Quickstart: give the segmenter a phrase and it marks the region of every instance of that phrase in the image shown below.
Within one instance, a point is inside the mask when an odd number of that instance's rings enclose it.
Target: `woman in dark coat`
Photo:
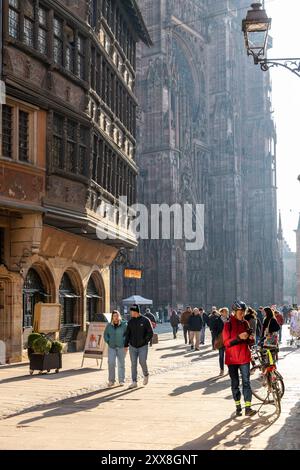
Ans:
[[[257,315],[255,311],[255,310],[250,307],[248,307],[246,312],[245,319],[246,320],[247,320],[253,333],[255,342],[256,342],[257,326],[258,324]]]
[[[280,326],[277,321],[273,310],[269,307],[265,307],[264,310],[265,314],[265,318],[263,324],[262,340],[264,340],[269,336],[280,331]]]
[[[170,318],[170,323],[173,329],[173,333],[174,339],[176,339],[178,330],[178,326],[180,322],[180,320],[179,316],[175,310],[173,310],[171,315]]]

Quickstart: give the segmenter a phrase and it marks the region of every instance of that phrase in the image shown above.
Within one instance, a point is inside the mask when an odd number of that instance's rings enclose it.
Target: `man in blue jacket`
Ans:
[[[128,387],[132,389],[137,387],[137,365],[138,359],[142,369],[144,377],[143,385],[147,385],[149,380],[149,374],[147,365],[148,345],[153,336],[153,329],[151,323],[147,317],[140,315],[140,310],[138,305],[133,305],[130,309],[131,318],[128,323],[125,339],[125,347],[129,347],[132,371],[132,384]]]

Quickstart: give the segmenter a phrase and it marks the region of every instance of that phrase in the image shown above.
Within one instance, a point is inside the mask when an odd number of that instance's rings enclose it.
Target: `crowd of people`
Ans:
[[[252,416],[256,413],[251,407],[252,393],[250,383],[251,346],[257,344],[276,347],[280,344],[282,337],[282,326],[285,320],[282,312],[274,305],[270,307],[260,307],[256,310],[237,300],[232,306],[231,313],[227,307],[218,309],[214,305],[208,315],[203,308],[192,308],[188,305],[181,315],[180,321],[182,325],[185,343],[193,350],[200,350],[199,345],[204,344],[206,327],[211,331],[212,350],[218,350],[219,356],[220,376],[225,375],[225,364],[227,365],[230,378],[233,398],[235,402],[237,416],[242,415],[240,383],[240,374],[242,381],[242,388],[245,405],[245,416]],[[171,318],[176,316],[174,311]]]
[[[251,346],[257,344],[268,346],[278,346],[282,338],[282,325],[289,320],[289,312],[286,314],[274,305],[270,307],[260,307],[256,310],[241,301],[236,301],[232,306],[231,311],[226,307],[218,309],[215,305],[208,314],[204,308],[187,306],[183,312],[172,311],[169,321],[172,328],[174,340],[178,336],[179,325],[182,326],[184,341],[190,351],[200,351],[200,346],[205,344],[206,331],[210,330],[212,349],[217,350],[221,376],[225,375],[225,365],[227,365],[231,383],[232,394],[236,407],[236,416],[242,415],[241,398],[243,392],[246,416],[252,416],[256,413],[251,407],[252,393],[250,383]],[[149,373],[147,364],[148,348],[152,345],[153,333],[157,320],[148,308],[143,316],[138,305],[133,305],[130,309],[130,318],[128,322],[124,321],[120,313],[116,309],[112,314],[112,319],[105,329],[104,338],[108,345],[109,387],[113,387],[116,382],[116,361],[118,365],[118,385],[125,386],[125,359],[128,349],[131,362],[131,375],[132,381],[128,388],[133,389],[138,387],[138,376],[137,369],[139,361],[144,377],[143,384],[147,386],[149,379]],[[240,388],[240,374],[242,381],[242,394]]]

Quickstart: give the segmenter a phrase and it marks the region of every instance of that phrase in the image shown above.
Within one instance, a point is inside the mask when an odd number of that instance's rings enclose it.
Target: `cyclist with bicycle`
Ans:
[[[236,406],[236,416],[242,416],[241,397],[239,372],[241,373],[243,390],[243,395],[245,403],[245,416],[253,416],[257,412],[251,408],[252,392],[250,384],[250,371],[251,353],[250,348],[254,343],[254,337],[253,332],[250,328],[249,323],[244,319],[247,308],[246,303],[239,301],[235,301],[232,307],[234,315],[231,315],[229,321],[224,325],[223,334],[223,340],[225,348],[225,362],[228,367],[229,373],[231,380],[231,387],[233,396]]]

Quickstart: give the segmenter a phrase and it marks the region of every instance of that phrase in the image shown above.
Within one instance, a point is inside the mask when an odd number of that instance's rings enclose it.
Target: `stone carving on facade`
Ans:
[[[43,189],[43,177],[35,175],[31,173],[29,174],[19,173],[18,171],[0,166],[0,195],[4,197],[22,200],[22,201],[39,202],[41,198]]]
[[[69,205],[75,206],[80,208],[84,208],[86,203],[86,191],[84,187],[78,183],[72,182],[66,182],[66,180],[54,177],[50,177],[48,181],[48,189],[47,198],[54,202],[54,201],[61,204],[66,203]]]
[[[55,93],[55,89],[53,75],[51,71],[49,70],[47,71],[46,72],[44,78],[42,82],[42,87],[46,89]]]
[[[32,64],[30,59],[26,59],[25,61],[24,68],[25,72],[24,73],[24,78],[28,80],[32,79],[31,78]]]
[[[4,47],[3,50],[3,65],[6,70],[10,70],[11,71],[13,70],[12,63],[11,59],[10,54],[7,48]]]

